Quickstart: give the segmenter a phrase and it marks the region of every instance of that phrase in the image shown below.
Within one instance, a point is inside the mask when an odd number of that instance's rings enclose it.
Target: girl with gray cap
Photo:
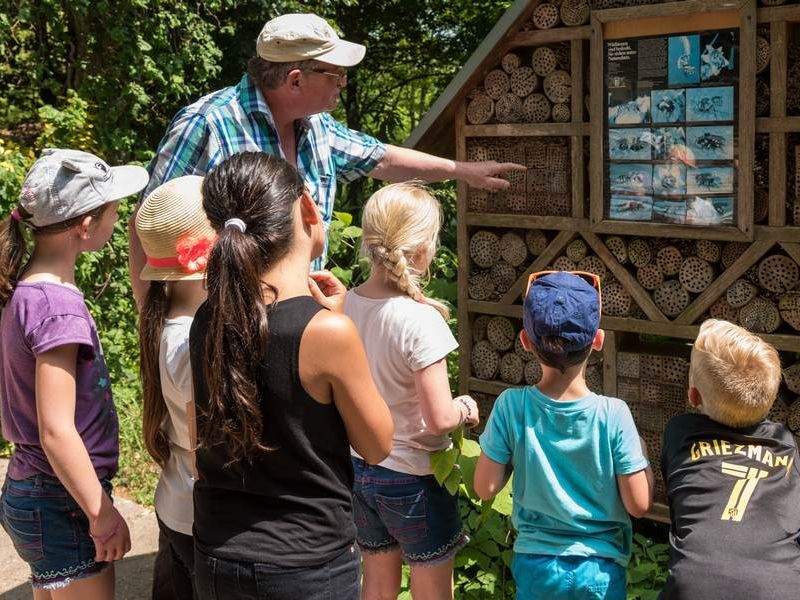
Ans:
[[[0,226],[0,416],[3,437],[16,445],[0,498],[0,521],[20,556],[30,566],[35,599],[110,599],[114,597],[114,572],[110,562],[121,559],[131,546],[128,526],[112,504],[110,481],[118,469],[119,442],[117,416],[112,398],[108,372],[94,321],[75,282],[75,266],[80,253],[101,250],[113,233],[119,200],[143,189],[149,178],[141,166],[110,167],[98,157],[81,151],[47,149],[35,163],[23,183],[18,205]],[[24,226],[32,231],[32,253],[27,257]]]

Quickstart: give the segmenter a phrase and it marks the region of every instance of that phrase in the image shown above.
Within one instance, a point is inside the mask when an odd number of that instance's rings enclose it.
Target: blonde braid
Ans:
[[[390,251],[385,246],[379,245],[374,247],[374,254],[380,261],[385,269],[387,277],[399,290],[405,293],[417,302],[425,302],[425,298],[421,290],[417,284],[417,276],[411,272],[405,255],[401,249],[397,248]]]

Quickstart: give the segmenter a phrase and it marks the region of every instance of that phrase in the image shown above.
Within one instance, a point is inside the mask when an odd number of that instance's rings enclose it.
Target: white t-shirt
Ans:
[[[162,391],[169,413],[163,426],[170,442],[170,457],[161,474],[155,494],[155,507],[159,518],[172,530],[192,536],[193,514],[192,494],[194,482],[194,463],[192,437],[187,412],[193,402],[193,388],[189,350],[189,333],[193,318],[186,316],[172,319],[166,319],[160,340],[159,365]]]
[[[396,471],[418,475],[431,475],[430,452],[449,447],[450,441],[447,435],[434,435],[428,432],[422,414],[414,380],[414,373],[438,361],[457,348],[458,344],[444,319],[432,306],[420,303],[406,296],[377,299],[366,298],[351,290],[345,298],[344,311],[356,324],[364,344],[372,376],[392,415],[394,423],[394,433],[391,454],[379,465]]]

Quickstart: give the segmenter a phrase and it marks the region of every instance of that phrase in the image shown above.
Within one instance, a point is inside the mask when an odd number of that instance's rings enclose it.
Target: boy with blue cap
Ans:
[[[508,389],[498,397],[480,440],[482,452],[475,472],[474,487],[481,499],[493,498],[501,489],[514,469],[512,522],[517,531],[512,568],[518,599],[626,599],[626,568],[631,552],[632,527],[628,513],[639,518],[649,510],[652,500],[653,476],[628,406],[619,399],[596,395],[589,390],[585,381],[585,368],[591,350],[601,351],[605,334],[599,327],[601,302],[599,277],[590,273],[546,272],[531,274],[523,308],[523,331],[519,332],[522,346],[533,352],[542,365],[543,376],[536,386]]]

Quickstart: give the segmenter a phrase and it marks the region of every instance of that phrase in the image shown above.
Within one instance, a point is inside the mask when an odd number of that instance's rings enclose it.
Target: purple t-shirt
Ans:
[[[37,355],[66,344],[79,344],[76,377],[75,426],[87,449],[98,478],[112,478],[118,469],[119,433],[117,414],[113,402],[108,371],[94,321],[87,308],[83,296],[77,289],[56,283],[42,282],[30,283],[20,282],[0,316],[0,416],[3,437],[16,445],[7,473],[14,479],[23,479],[38,474],[55,475],[40,444],[37,417],[35,389],[35,369]]]

